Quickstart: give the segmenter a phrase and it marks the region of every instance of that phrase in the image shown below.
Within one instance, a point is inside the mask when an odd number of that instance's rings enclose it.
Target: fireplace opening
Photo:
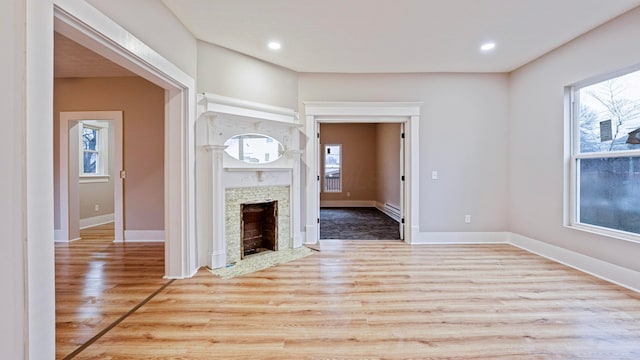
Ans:
[[[241,237],[240,241],[241,247],[241,259],[248,255],[254,254],[266,251],[277,251],[278,237],[277,225],[278,209],[278,205],[276,199],[267,201],[243,203],[240,205],[241,209],[241,229],[240,233]]]

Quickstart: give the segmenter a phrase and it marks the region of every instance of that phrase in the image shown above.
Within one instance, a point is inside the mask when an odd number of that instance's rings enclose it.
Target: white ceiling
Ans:
[[[510,72],[580,35],[639,5],[640,0],[188,0],[161,0],[198,39],[221,46],[301,72],[345,72],[349,73],[408,72]],[[498,44],[493,52],[484,54],[479,51],[480,44],[488,39]],[[276,52],[269,50],[266,45],[271,39],[282,42],[282,49]]]

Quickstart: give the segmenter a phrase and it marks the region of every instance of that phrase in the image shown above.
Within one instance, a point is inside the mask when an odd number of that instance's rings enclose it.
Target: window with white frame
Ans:
[[[587,81],[572,87],[570,91],[572,107],[571,112],[571,157],[570,216],[571,226],[640,242],[640,69],[620,75],[620,74],[596,81]]]
[[[80,139],[79,143],[80,147],[79,160],[80,177],[85,179],[96,178],[103,178],[108,176],[108,121],[102,121],[84,120],[79,123],[79,133]]]
[[[341,145],[338,144],[324,145],[324,192],[341,192],[341,181],[342,177],[341,175],[342,171],[341,164]]]

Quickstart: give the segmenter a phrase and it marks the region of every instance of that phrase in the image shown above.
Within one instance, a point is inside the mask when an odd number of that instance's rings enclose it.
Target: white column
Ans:
[[[318,225],[317,223],[319,207],[318,198],[319,185],[317,179],[318,174],[316,170],[318,165],[316,164],[317,146],[318,141],[316,131],[315,116],[306,115],[306,134],[307,138],[306,149],[306,164],[308,168],[306,170],[306,197],[305,201],[306,205],[306,215],[307,217],[305,229],[305,243],[310,244],[318,243]]]
[[[223,152],[227,146],[213,145],[208,145],[204,147],[210,152],[211,168],[211,177],[212,181],[211,190],[211,240],[209,250],[210,260],[208,265],[213,269],[226,266],[226,249],[225,226],[225,197],[222,172],[223,172]]]
[[[301,205],[300,166],[300,159],[303,152],[302,150],[290,150],[289,155],[293,161],[292,177],[291,179],[292,183],[291,198],[291,209],[290,213],[292,225],[293,242],[291,247],[297,248],[302,246],[302,235],[300,231],[301,223]]]

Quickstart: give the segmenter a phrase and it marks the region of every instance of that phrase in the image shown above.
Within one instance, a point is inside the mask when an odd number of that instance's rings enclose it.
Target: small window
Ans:
[[[338,144],[324,145],[324,192],[341,192],[341,145]]]
[[[611,78],[607,80],[573,87],[571,93],[573,99],[572,116],[571,191],[571,226],[585,227],[589,230],[633,240],[640,240],[640,161],[640,70]]]
[[[97,121],[88,120],[80,122],[79,126],[80,144],[80,152],[79,167],[81,179],[89,179],[104,178],[108,176],[108,122],[104,121]]]

